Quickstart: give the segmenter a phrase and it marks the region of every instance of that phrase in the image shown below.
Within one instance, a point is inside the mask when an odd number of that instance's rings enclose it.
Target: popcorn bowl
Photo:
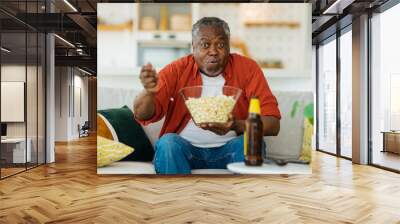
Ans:
[[[242,92],[242,90],[236,87],[228,86],[210,86],[194,86],[182,88],[179,93],[182,96],[186,106],[195,124],[199,125],[203,123],[226,123],[228,120],[228,116],[234,108],[236,103],[240,96]]]

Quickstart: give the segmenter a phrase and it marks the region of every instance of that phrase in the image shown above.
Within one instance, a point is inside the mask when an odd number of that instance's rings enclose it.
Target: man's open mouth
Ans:
[[[212,60],[207,63],[211,64],[217,64],[218,62],[218,60]]]

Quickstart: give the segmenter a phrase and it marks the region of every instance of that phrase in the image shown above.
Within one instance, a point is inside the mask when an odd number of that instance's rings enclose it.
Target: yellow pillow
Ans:
[[[106,166],[112,163],[120,160],[130,154],[134,151],[134,148],[133,148],[122,143],[110,140],[100,136],[97,136],[97,167],[101,167]]]

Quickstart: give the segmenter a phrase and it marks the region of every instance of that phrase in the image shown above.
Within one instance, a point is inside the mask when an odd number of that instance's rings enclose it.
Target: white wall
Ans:
[[[272,91],[305,91],[314,92],[314,86],[313,79],[310,77],[301,77],[291,78],[289,77],[285,78],[281,78],[269,77],[271,78],[267,78],[269,84]]]
[[[68,67],[56,67],[55,70],[55,122],[56,126],[55,131],[55,141],[67,141],[67,128],[68,108],[68,84],[69,86],[68,77]]]
[[[113,73],[117,71],[117,73],[126,73],[130,74],[135,68],[136,64],[136,34],[127,30],[116,32],[104,32],[99,29],[97,33],[98,53],[98,66],[97,70],[106,73]],[[124,3],[114,4],[102,3],[97,5],[97,13],[99,20],[113,24],[129,22],[131,19],[136,27],[138,21],[133,19],[136,17],[136,4],[130,3]]]
[[[27,111],[28,131],[28,138],[31,133],[35,133],[36,138],[36,122],[37,118],[36,109],[37,105],[36,84],[36,80],[33,80],[31,76],[32,74],[36,74],[36,67],[30,66],[25,67],[25,65],[1,65],[1,81],[11,81],[26,82],[25,77],[27,70],[28,74],[27,101]],[[7,133],[9,137],[25,137],[25,122],[9,122],[7,129]],[[1,110],[5,110],[8,108],[1,108]]]
[[[67,141],[79,138],[78,137],[78,124],[83,125],[88,119],[88,78],[84,76],[82,72],[74,68],[68,67],[56,67],[55,114],[56,126],[55,141]],[[80,113],[79,106],[82,106],[82,114]]]
[[[72,112],[72,122],[71,126],[70,135],[72,139],[78,138],[79,133],[78,132],[78,123],[81,127],[83,125],[85,121],[88,121],[88,79],[85,75],[85,77],[81,76],[83,74],[81,73],[76,74],[78,70],[75,70],[74,73],[74,84],[73,82],[74,87],[73,96],[71,96],[74,101],[73,103],[74,105]],[[80,94],[79,92],[80,89]]]

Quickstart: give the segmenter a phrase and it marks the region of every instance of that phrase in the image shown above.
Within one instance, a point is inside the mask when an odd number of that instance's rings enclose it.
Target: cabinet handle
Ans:
[[[154,36],[153,37],[157,39],[158,39],[162,36],[159,34],[154,34]]]
[[[175,39],[176,37],[176,35],[174,34],[170,34],[168,37],[171,39]]]

